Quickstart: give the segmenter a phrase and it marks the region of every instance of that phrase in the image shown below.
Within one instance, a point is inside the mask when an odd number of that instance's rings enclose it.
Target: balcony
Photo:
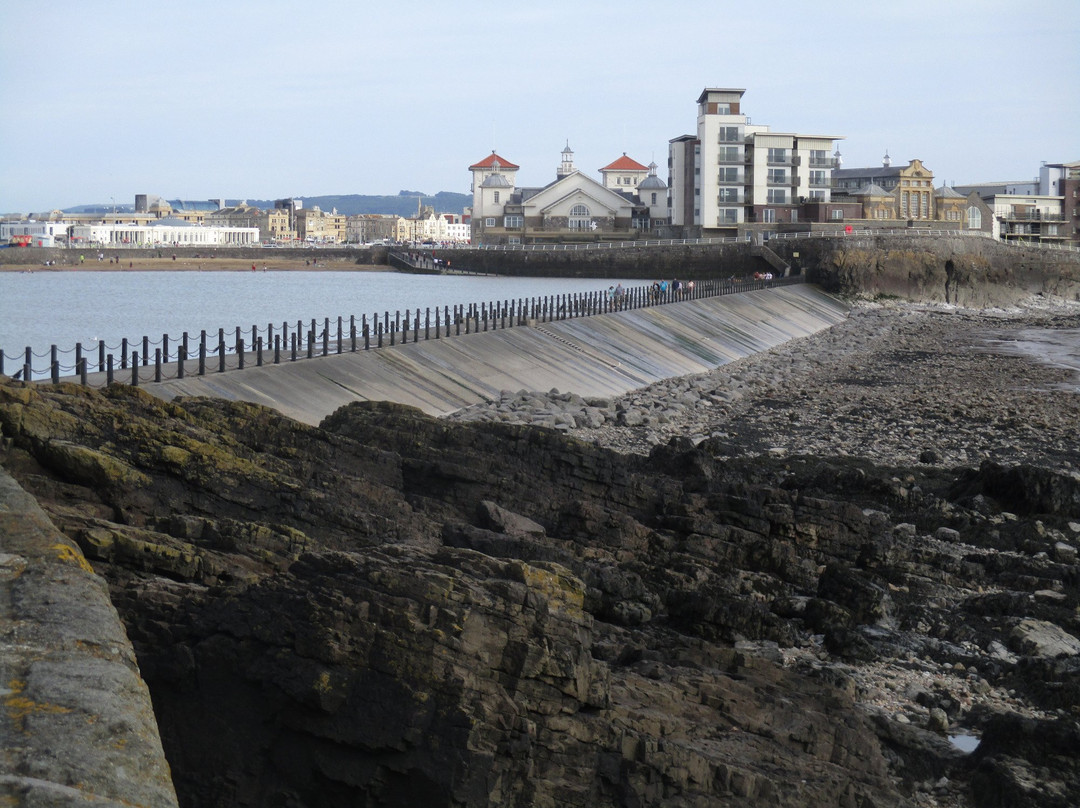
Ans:
[[[1019,221],[1024,222],[1031,221],[1064,222],[1066,217],[1062,214],[1056,214],[1046,213],[1035,210],[1025,210],[1023,211],[1013,211],[1002,215],[1002,218],[1007,221]]]
[[[818,158],[810,157],[808,165],[812,168],[830,168],[834,165],[830,158]]]

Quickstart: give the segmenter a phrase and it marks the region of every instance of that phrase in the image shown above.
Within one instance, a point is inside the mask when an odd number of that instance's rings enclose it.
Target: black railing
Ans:
[[[153,340],[146,336],[134,343],[125,338],[113,347],[100,340],[89,353],[80,342],[65,352],[52,345],[47,352],[35,353],[29,345],[21,353],[9,354],[0,349],[0,374],[28,381],[74,381],[87,386],[102,386],[118,382],[139,385],[281,363],[456,337],[481,332],[597,315],[802,283],[803,276],[786,278],[720,279],[686,282],[661,289],[657,285],[581,293],[575,293],[389,312],[292,321],[215,332],[200,331],[197,336],[184,332],[178,339],[167,334]],[[47,358],[47,365],[34,361]]]

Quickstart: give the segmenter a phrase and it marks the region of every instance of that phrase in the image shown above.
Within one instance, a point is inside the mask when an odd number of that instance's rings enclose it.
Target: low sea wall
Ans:
[[[327,355],[300,362],[254,367],[231,373],[192,376],[142,385],[152,394],[168,399],[178,396],[210,396],[267,405],[303,422],[315,425],[338,408],[353,401],[386,400],[414,406],[437,416],[496,397],[504,390],[572,391],[583,396],[612,397],[666,378],[704,372],[795,338],[818,332],[845,319],[849,308],[844,302],[809,284],[782,287],[564,320],[534,323],[527,327],[483,331],[450,339],[413,342],[379,350]]]

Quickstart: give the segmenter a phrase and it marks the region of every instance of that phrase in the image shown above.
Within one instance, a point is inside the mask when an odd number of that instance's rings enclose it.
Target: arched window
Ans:
[[[589,229],[591,222],[590,212],[587,206],[580,204],[576,204],[571,210],[569,216],[569,223],[568,225],[570,229]]]
[[[981,210],[975,206],[970,206],[967,211],[968,217],[968,225],[969,229],[982,229],[981,218]]]

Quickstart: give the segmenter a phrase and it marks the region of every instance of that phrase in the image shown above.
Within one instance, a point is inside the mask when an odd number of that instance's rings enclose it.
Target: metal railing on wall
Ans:
[[[261,327],[255,325],[172,337],[168,334],[110,345],[100,340],[88,351],[81,342],[66,351],[53,345],[45,352],[35,352],[30,345],[14,355],[0,349],[0,373],[20,380],[57,383],[70,380],[92,388],[122,382],[133,386],[299,361],[431,340],[450,339],[470,334],[597,315],[803,283],[803,275],[788,278],[720,279],[683,282],[679,288],[651,285],[622,289],[535,297],[390,312],[286,321]]]
[[[1001,244],[1073,252],[1080,252],[1080,248],[1074,246],[1052,242],[1033,240],[1039,237],[1034,235],[1029,241],[1021,238],[1011,239],[998,239],[991,233],[979,230],[914,228],[886,229],[855,228],[851,230],[838,230],[780,233],[771,234],[769,240],[827,239],[834,238],[851,239],[880,236],[923,237],[961,237],[989,239]]]

